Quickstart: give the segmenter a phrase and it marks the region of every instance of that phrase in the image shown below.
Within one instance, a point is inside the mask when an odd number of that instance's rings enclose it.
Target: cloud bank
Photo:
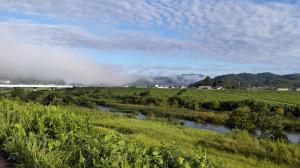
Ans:
[[[123,73],[121,67],[114,65],[110,65],[98,63],[87,57],[79,56],[64,48],[45,46],[39,46],[26,43],[21,41],[13,35],[11,31],[2,28],[0,31],[1,36],[0,45],[0,76],[15,78],[34,78],[48,80],[62,79],[70,83],[100,84],[109,85],[120,85],[128,82],[132,79],[127,75]]]
[[[300,1],[296,0],[291,1],[273,0],[161,0],[154,1],[144,0],[124,0],[120,1],[104,0],[62,0],[58,2],[54,0],[43,1],[37,0],[16,0],[0,2],[0,9],[10,12],[20,12],[34,18],[42,16],[56,21],[60,24],[37,23],[27,18],[18,24],[13,18],[8,19],[0,25],[18,28],[26,32],[34,42],[39,44],[72,48],[84,48],[102,51],[117,52],[130,51],[158,56],[176,56],[180,55],[191,57],[212,57],[228,63],[245,65],[258,64],[257,68],[263,69],[267,63],[271,71],[277,69],[278,67],[292,71],[299,71],[300,47]],[[92,31],[89,25],[93,25]]]

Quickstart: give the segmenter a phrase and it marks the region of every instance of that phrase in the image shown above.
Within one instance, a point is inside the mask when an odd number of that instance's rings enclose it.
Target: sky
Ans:
[[[237,73],[246,72],[255,73],[268,71],[280,74],[295,73],[300,72],[300,0],[116,0],[49,0],[45,1],[37,0],[0,0],[0,75],[8,76],[58,78],[71,82],[118,84],[129,82],[138,76],[183,74],[190,73],[203,74],[212,76],[230,73]]]

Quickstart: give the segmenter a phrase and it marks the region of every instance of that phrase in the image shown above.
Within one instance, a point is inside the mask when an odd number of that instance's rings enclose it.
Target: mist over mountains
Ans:
[[[47,80],[43,79],[33,78],[19,78],[5,77],[1,77],[0,75],[0,84],[28,84],[28,85],[32,84],[36,85],[34,84],[53,84],[60,85],[64,85],[67,83],[64,80],[60,79]]]
[[[182,74],[180,75],[162,76],[143,77],[141,77],[134,82],[129,85],[132,86],[149,86],[158,85],[177,86],[187,86],[200,80],[204,79],[205,75],[199,74]]]
[[[137,79],[132,81],[135,81],[128,84],[131,86],[150,86],[157,85],[178,86],[188,86],[191,84],[203,79],[205,76],[201,74],[180,74],[182,75],[162,76],[143,77],[135,78]],[[13,77],[6,77],[0,76],[0,84],[54,84],[63,85],[68,83],[61,79],[46,80],[46,79],[39,78],[35,78],[27,77],[29,78],[21,77],[17,78]],[[78,83],[81,84],[85,84],[83,83]],[[94,79],[97,80],[99,79]]]
[[[132,82],[128,83],[128,86],[147,87],[157,85],[161,85],[178,87],[185,86],[193,87],[204,86],[209,85],[214,87],[219,86],[230,89],[235,89],[240,88],[242,89],[263,87],[264,88],[275,88],[279,87],[286,88],[291,88],[300,87],[300,74],[297,73],[293,74],[280,75],[268,72],[258,73],[257,74],[249,73],[229,74],[217,76],[213,78],[207,77],[201,74],[187,74],[164,76],[151,76],[137,77],[133,78]],[[60,78],[48,80],[42,78],[26,77],[8,77],[0,76],[0,84],[53,84],[62,85],[69,83]],[[91,86],[97,86],[95,85],[87,85],[83,83],[77,83],[82,85]],[[125,86],[123,85],[110,85],[113,86]],[[101,80],[101,78],[97,78],[96,80]]]

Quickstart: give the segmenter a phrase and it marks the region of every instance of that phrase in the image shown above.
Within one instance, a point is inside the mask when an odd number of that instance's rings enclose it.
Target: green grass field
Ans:
[[[188,96],[192,97],[206,101],[216,100],[223,101],[231,100],[234,101],[236,100],[251,99],[268,102],[268,103],[272,103],[277,104],[275,103],[291,104],[300,105],[300,92],[286,91],[287,92],[281,91],[283,92],[277,91],[271,91],[267,90],[263,91],[258,91],[236,90],[207,90],[209,91],[201,90],[194,90],[190,89],[185,92],[182,96]]]
[[[293,104],[300,105],[300,92],[286,91],[276,91],[266,90],[258,91],[236,90],[205,90],[191,89],[187,89],[178,96],[185,96],[205,101],[217,100],[222,101],[237,101],[245,99],[251,99],[269,102],[276,103]],[[104,94],[110,93],[112,95],[121,95],[119,96],[139,94],[144,91],[149,89],[135,88],[102,88],[98,91]],[[150,89],[152,95],[160,97],[169,97],[174,96],[183,90],[177,89]]]

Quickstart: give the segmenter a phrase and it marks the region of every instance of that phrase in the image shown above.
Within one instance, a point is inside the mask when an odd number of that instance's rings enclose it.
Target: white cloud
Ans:
[[[22,42],[14,35],[13,35],[11,31],[1,28],[0,31],[1,36],[0,45],[0,76],[4,76],[12,78],[14,77],[18,78],[19,77],[26,78],[26,77],[50,80],[55,79],[62,79],[68,82],[77,82],[89,84],[95,84],[118,85],[128,83],[131,79],[129,76],[123,73],[121,67],[114,65],[109,65],[95,62],[87,57],[77,55],[67,49],[58,47],[40,46],[30,44]]]
[[[163,55],[174,55],[174,51],[198,50],[202,47],[195,42],[187,40],[180,40],[168,38],[164,38],[156,35],[152,33],[140,33],[129,31],[113,30],[112,29],[108,35],[103,35],[100,37],[92,36],[94,35],[73,26],[63,25],[56,26],[58,25],[37,24],[27,23],[22,23],[0,22],[0,27],[12,30],[21,38],[25,39],[29,42],[42,45],[61,46],[71,48],[85,48],[102,50],[109,51],[125,51],[123,50],[145,52],[149,53],[160,54],[163,52]]]
[[[300,57],[300,4],[298,0],[293,3],[288,3],[276,1],[236,0],[161,0],[154,1],[142,0],[120,0],[116,1],[108,0],[63,0],[59,1],[53,0],[44,1],[36,0],[25,0],[21,1],[15,0],[0,2],[0,8],[13,11],[20,11],[34,15],[43,15],[58,19],[70,24],[74,23],[91,24],[99,31],[96,33],[88,33],[85,27],[77,26],[77,28],[67,28],[63,26],[58,26],[50,29],[49,26],[44,27],[40,25],[35,25],[37,30],[33,31],[36,40],[43,43],[66,46],[91,48],[101,50],[108,50],[115,51],[130,50],[140,52],[160,53],[166,55],[178,54],[178,51],[184,51],[192,53],[200,57],[204,55],[219,58],[228,62],[250,64],[272,64],[275,68],[279,65],[288,68],[299,69],[298,61]],[[184,37],[184,40],[173,37],[165,37],[163,32],[158,31],[152,32],[159,29],[171,30]],[[123,24],[132,24],[140,31],[136,32],[134,28],[129,31],[118,27]],[[281,59],[285,60],[284,65]]]

